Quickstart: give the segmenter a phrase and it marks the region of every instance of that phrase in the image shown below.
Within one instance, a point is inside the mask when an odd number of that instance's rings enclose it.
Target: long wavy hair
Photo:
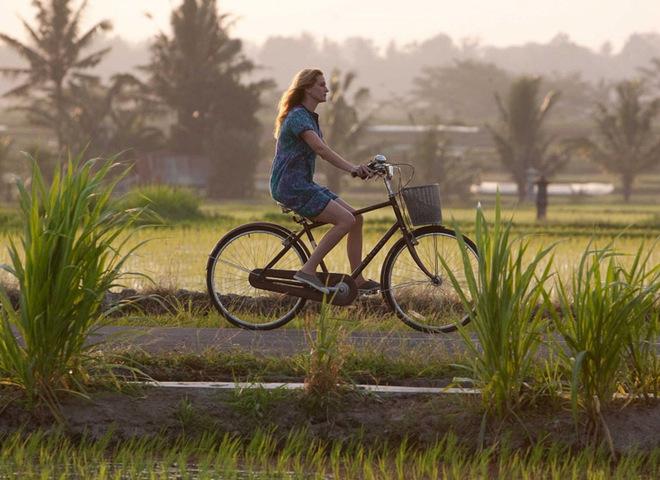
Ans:
[[[294,77],[287,91],[283,93],[278,104],[278,113],[275,124],[274,137],[278,138],[283,121],[290,111],[296,106],[302,104],[305,89],[312,87],[319,76],[324,74],[319,68],[306,68],[297,73]]]

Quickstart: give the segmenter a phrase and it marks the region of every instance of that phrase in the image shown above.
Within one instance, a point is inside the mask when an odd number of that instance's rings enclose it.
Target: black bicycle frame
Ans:
[[[351,277],[355,279],[367,266],[380,251],[395,233],[400,230],[413,259],[423,272],[430,278],[434,276],[424,265],[419,258],[415,250],[415,241],[414,237],[408,229],[395,196],[391,195],[388,201],[355,210],[352,215],[356,216],[359,215],[391,206],[395,214],[396,220],[380,240],[363,259],[358,267],[351,273]],[[305,218],[299,217],[301,219],[295,221],[302,226],[301,230],[294,232],[285,240],[284,245],[285,248],[266,265],[261,275],[278,262],[294,243],[302,243],[300,240],[305,234],[313,248],[316,248],[316,243],[311,230],[327,224],[326,222],[308,222]],[[320,264],[321,270],[325,273],[330,272],[322,259]]]

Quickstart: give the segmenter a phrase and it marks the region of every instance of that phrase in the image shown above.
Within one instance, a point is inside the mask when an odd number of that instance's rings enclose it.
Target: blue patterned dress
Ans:
[[[339,197],[328,189],[315,183],[313,179],[315,167],[316,152],[302,139],[301,135],[304,131],[313,130],[322,140],[323,136],[319,126],[317,113],[307,110],[303,105],[298,105],[291,110],[283,121],[277,141],[276,153],[271,168],[270,189],[273,199],[305,217],[313,218],[320,214],[330,201]]]

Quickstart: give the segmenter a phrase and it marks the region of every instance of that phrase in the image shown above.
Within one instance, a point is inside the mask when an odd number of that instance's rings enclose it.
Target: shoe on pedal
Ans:
[[[299,271],[294,274],[293,279],[297,280],[303,283],[324,294],[330,294],[330,289],[323,284],[316,274],[309,274]]]
[[[365,281],[362,285],[358,287],[358,290],[362,293],[376,293],[381,287],[380,283],[370,279]]]

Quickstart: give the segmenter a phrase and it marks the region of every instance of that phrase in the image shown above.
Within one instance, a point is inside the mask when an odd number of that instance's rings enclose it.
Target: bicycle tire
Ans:
[[[465,273],[462,253],[455,232],[442,226],[427,226],[416,229],[412,233],[416,241],[415,251],[426,268],[435,276],[432,280],[421,269],[412,257],[404,239],[400,240],[392,246],[385,260],[381,276],[382,294],[386,302],[403,322],[414,329],[428,333],[449,333],[455,331],[458,323],[465,325],[470,322],[470,316],[440,259],[444,259],[461,286],[462,292],[470,299],[469,291],[465,287]],[[476,245],[468,238],[463,236],[467,250],[470,254],[473,271],[478,267],[478,255]]]
[[[233,229],[220,239],[209,256],[207,264],[207,288],[213,304],[221,315],[232,324],[245,329],[256,330],[269,330],[281,327],[293,319],[305,304],[305,299],[259,289],[252,286],[249,281],[249,273],[257,268],[263,268],[282,250],[284,242],[291,235],[291,231],[276,224],[258,222],[244,225]],[[294,243],[284,256],[272,268],[298,271],[308,258],[308,251],[299,243]]]

